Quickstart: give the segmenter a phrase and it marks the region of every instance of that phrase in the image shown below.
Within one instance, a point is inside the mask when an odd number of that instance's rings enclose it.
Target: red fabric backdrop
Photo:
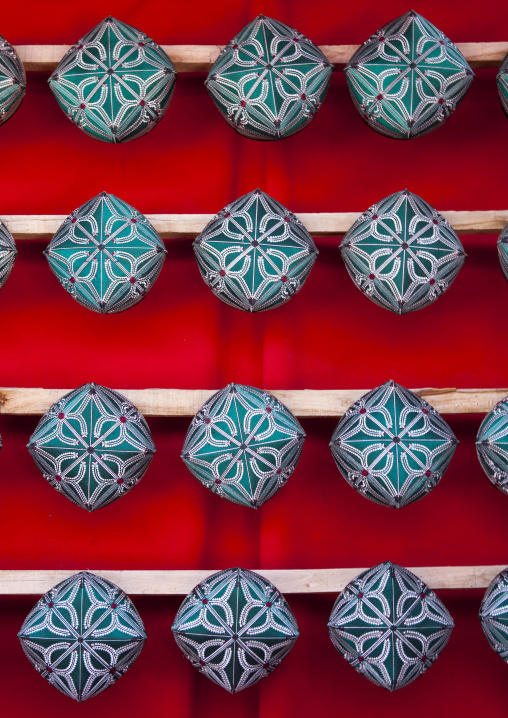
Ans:
[[[451,290],[432,307],[401,318],[373,305],[355,289],[339,257],[337,238],[316,240],[321,254],[303,291],[285,307],[256,316],[246,315],[217,301],[202,283],[188,240],[170,240],[163,273],[145,301],[122,315],[100,316],[80,307],[59,287],[42,254],[45,242],[19,241],[18,263],[0,297],[0,386],[74,387],[91,380],[117,388],[169,387],[218,389],[232,380],[267,388],[371,388],[390,378],[408,386],[507,387],[506,357],[508,339],[503,318],[508,289],[497,262],[495,236],[463,237],[468,260]],[[186,470],[179,457],[188,420],[149,419],[158,451],[142,484],[120,501],[90,516],[56,494],[42,478],[24,447],[38,419],[3,416],[0,421],[4,447],[0,456],[0,568],[270,568],[370,566],[388,558],[405,566],[508,563],[506,528],[508,499],[491,487],[476,461],[474,441],[481,416],[449,417],[461,444],[441,485],[425,500],[397,512],[370,503],[354,492],[339,475],[327,447],[335,421],[305,420],[307,438],[299,468],[283,491],[256,513],[210,495]],[[508,123],[498,103],[494,70],[479,70],[470,92],[456,114],[440,130],[413,142],[396,142],[367,129],[351,102],[343,73],[335,73],[326,102],[313,123],[299,135],[279,143],[257,143],[238,136],[219,115],[203,86],[204,75],[180,75],[168,115],[146,138],[112,147],[88,138],[67,121],[48,89],[46,73],[29,73],[27,95],[18,113],[0,131],[0,213],[68,213],[103,189],[114,193],[143,212],[213,212],[258,185],[293,211],[362,211],[387,194],[407,187],[441,210],[507,208]],[[335,596],[288,596],[302,631],[294,651],[271,678],[233,697],[198,674],[181,656],[169,629],[180,600],[159,597],[135,600],[150,633],[144,653],[119,685],[80,708],[44,682],[24,658],[15,635],[35,598],[0,599],[0,696],[3,715],[29,716],[134,714],[141,710],[145,716],[278,718],[375,712],[379,715],[477,714],[506,709],[508,669],[487,645],[476,617],[482,592],[440,592],[457,624],[448,647],[427,676],[394,696],[360,678],[335,651],[327,637],[326,624]],[[192,2],[98,0],[70,3],[49,0],[2,6],[0,32],[13,43],[72,43],[109,13],[144,30],[161,44],[224,43],[260,11],[293,25],[319,44],[360,43],[379,27],[409,9],[402,1],[340,3],[299,0]],[[415,8],[457,42],[508,40],[508,9],[502,0],[481,3],[422,0]]]

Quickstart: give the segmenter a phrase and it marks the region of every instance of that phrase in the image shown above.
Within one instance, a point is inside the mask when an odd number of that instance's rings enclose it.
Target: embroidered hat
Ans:
[[[498,251],[498,255],[501,269],[506,280],[508,281],[508,223],[503,229],[498,239],[497,245]]]
[[[328,622],[328,631],[334,646],[355,669],[373,683],[393,691],[403,688],[421,676],[436,660],[447,643],[454,625],[453,619],[443,603],[429,587],[410,571],[390,562],[384,562],[362,573],[350,582],[337,598]]]
[[[26,93],[26,76],[24,67],[19,57],[13,47],[5,38],[0,35],[0,125],[5,123],[18,109]]]
[[[193,244],[194,251],[202,277],[216,296],[229,305],[250,312],[264,311],[282,305],[301,289],[315,262],[318,252],[311,236],[296,216],[267,194],[257,189],[226,206],[206,227]]]
[[[497,83],[499,96],[502,107],[504,112],[508,117],[508,53],[504,59],[499,69],[497,76]]]
[[[244,136],[260,140],[275,140],[287,137],[298,132],[310,123],[326,96],[333,68],[319,48],[305,36],[281,22],[260,15],[243,29],[223,50],[209,72],[205,84],[218,109],[231,126]]]
[[[492,649],[506,662],[508,662],[508,568],[498,574],[490,584],[485,593],[480,607],[479,616],[483,631]]]
[[[13,237],[5,225],[0,220],[0,289],[4,286],[12,270],[17,254],[17,248]]]
[[[174,89],[177,74],[172,62],[159,45],[142,32],[112,17],[107,17],[70,48],[50,77],[48,82],[56,99],[68,118],[89,136],[105,142],[116,143],[129,141],[145,135],[160,121],[168,108]]]
[[[370,207],[353,225],[344,238],[340,246],[341,254],[349,274],[359,289],[376,304],[399,314],[404,314],[429,306],[449,288],[464,263],[466,255],[457,235],[449,223],[433,207],[420,197],[405,190],[393,194]]]
[[[176,641],[185,656],[199,671],[231,693],[235,693],[257,683],[275,669],[290,651],[299,635],[298,626],[289,605],[274,585],[257,573],[240,568],[233,568],[213,574],[196,586],[184,600],[177,613],[172,629]]]
[[[164,244],[150,222],[134,208],[113,195],[103,192],[75,210],[64,222],[54,236],[44,253],[53,272],[62,285],[81,305],[99,313],[119,313],[135,305],[144,298],[157,279],[165,259],[166,251]]]
[[[56,402],[41,419],[30,439],[28,449],[39,469],[50,485],[75,504],[91,512],[108,504],[130,491],[143,477],[155,453],[155,448],[149,428],[144,418],[132,403],[117,392],[97,384],[90,383],[82,386],[66,395]]]
[[[282,488],[296,468],[303,446],[305,433],[297,420],[284,404],[266,391],[239,384],[231,384],[212,396],[201,408],[192,421],[185,439],[181,456],[191,473],[206,487],[220,496],[240,505],[256,508],[262,505]]]
[[[479,429],[476,440],[476,446],[478,458],[484,472],[491,483],[503,493],[508,494],[508,397],[506,397],[494,407],[484,419]]]
[[[395,508],[403,507],[425,496],[439,483],[454,454],[458,441],[447,423],[435,409],[419,396],[391,380],[366,394],[350,407],[339,422],[333,434],[330,447],[339,471],[352,487],[367,498],[376,503]]]
[[[422,136],[442,125],[462,101],[473,80],[474,74],[463,55],[448,37],[415,11],[411,10],[374,33],[354,54],[345,69],[346,76],[352,98],[361,116],[370,127],[380,133],[396,139],[409,139]]]
[[[27,616],[18,635],[23,649],[30,662],[45,680],[66,695],[80,702],[97,695],[111,686],[126,672],[138,657],[145,643],[146,635],[143,623],[132,602],[118,586],[103,578],[87,572],[81,572],[59,583],[41,598]]]

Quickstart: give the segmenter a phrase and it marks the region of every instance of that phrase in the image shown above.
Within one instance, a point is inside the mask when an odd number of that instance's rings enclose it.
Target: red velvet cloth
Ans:
[[[232,380],[266,388],[371,388],[391,378],[408,387],[507,387],[505,311],[508,289],[498,266],[495,235],[461,237],[469,258],[452,288],[435,305],[401,318],[370,303],[352,284],[338,254],[338,238],[317,239],[320,256],[303,291],[283,308],[251,317],[216,300],[201,280],[189,240],[168,240],[168,258],[157,284],[143,302],[122,315],[100,316],[81,307],[58,285],[42,254],[45,242],[20,240],[17,263],[0,297],[0,385],[72,388],[91,380],[119,389],[148,387],[219,388]],[[158,451],[141,485],[113,505],[90,515],[56,494],[38,472],[25,447],[38,417],[0,417],[4,447],[0,455],[0,568],[193,568],[218,569],[239,565],[252,569],[370,566],[387,559],[409,566],[507,563],[506,534],[508,499],[490,485],[476,460],[474,441],[481,416],[448,417],[461,443],[441,484],[424,500],[396,512],[372,504],[353,491],[339,475],[327,446],[336,422],[316,419],[302,422],[308,435],[299,467],[285,488],[258,512],[236,506],[209,494],[187,471],[179,457],[188,420],[148,419]],[[397,142],[374,133],[362,122],[351,102],[343,73],[336,72],[323,107],[307,130],[283,142],[258,143],[238,136],[222,119],[203,86],[204,75],[180,75],[167,117],[146,138],[115,147],[89,139],[66,119],[47,87],[47,73],[29,73],[27,95],[18,113],[0,131],[0,214],[67,214],[103,189],[117,195],[144,213],[216,212],[228,202],[259,186],[295,212],[358,211],[405,186],[441,210],[507,209],[508,123],[498,101],[494,69],[481,69],[459,110],[441,129],[417,141]],[[374,713],[381,716],[473,715],[505,709],[508,669],[483,639],[477,615],[482,592],[439,592],[458,624],[447,649],[425,677],[393,696],[359,677],[336,652],[327,637],[326,624],[335,596],[287,596],[302,629],[300,641],[282,666],[258,686],[232,697],[197,673],[181,656],[169,631],[179,599],[133,597],[150,635],[139,660],[118,686],[79,708],[80,716],[127,715],[224,718],[292,718]],[[12,43],[72,43],[109,13],[144,30],[161,44],[225,43],[259,11],[293,25],[319,44],[360,43],[382,25],[409,9],[405,2],[310,3],[304,0],[198,2],[124,1],[68,3],[50,0],[2,6],[0,32]],[[39,677],[22,654],[15,635],[35,598],[0,598],[0,696],[3,715],[49,717],[79,710]],[[501,0],[482,3],[421,0],[416,9],[457,42],[507,40],[508,10]]]

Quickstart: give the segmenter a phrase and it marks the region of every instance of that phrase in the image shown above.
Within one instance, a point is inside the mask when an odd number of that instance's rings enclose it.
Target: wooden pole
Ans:
[[[146,416],[179,417],[192,417],[217,390],[157,389],[117,389],[124,395]],[[340,417],[358,399],[369,391],[368,389],[328,390],[268,390],[282,401],[296,416],[305,418],[332,417]],[[436,410],[443,414],[453,414],[488,413],[496,403],[508,395],[508,389],[484,389],[427,388],[412,390],[428,401]],[[11,415],[42,415],[57,401],[72,389],[16,388],[0,388],[0,414]]]
[[[89,569],[93,573],[103,577],[118,585],[129,595],[186,595],[199,583],[216,571],[208,570],[104,570]],[[366,568],[337,568],[333,569],[254,569],[269,580],[284,594],[337,593]],[[505,569],[505,565],[493,566],[466,566],[420,567],[409,569],[433,589],[485,589],[499,572]],[[0,595],[42,595],[58,583],[83,569],[75,570],[0,570]]]
[[[219,45],[162,45],[162,48],[174,63],[177,72],[208,72],[218,56],[223,47]],[[24,65],[27,71],[53,71],[59,62],[70,47],[69,45],[15,45],[15,49]],[[461,51],[472,68],[491,67],[498,67],[508,52],[508,42],[475,42],[473,43],[457,43],[457,47]],[[359,45],[323,45],[321,49],[329,61],[338,69],[343,68],[357,49]]]
[[[458,234],[499,234],[508,221],[508,210],[488,210],[484,211],[445,211],[441,213],[450,223]],[[203,231],[206,225],[216,215],[210,214],[150,214],[145,215],[163,239],[178,238],[194,238]],[[66,215],[1,215],[0,219],[7,227],[15,239],[50,239],[55,233],[66,218]],[[362,213],[362,211],[341,213],[295,213],[312,236],[339,236],[345,234]]]

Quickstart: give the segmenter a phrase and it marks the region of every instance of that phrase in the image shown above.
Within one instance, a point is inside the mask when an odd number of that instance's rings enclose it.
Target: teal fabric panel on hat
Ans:
[[[187,433],[182,450],[182,459],[193,475],[205,486],[218,495],[240,505],[256,508],[262,505],[283,487],[297,466],[303,446],[305,434],[300,424],[284,404],[267,392],[253,387],[237,384],[231,384],[212,396],[202,407],[192,421]]]
[[[193,247],[202,277],[213,293],[228,305],[250,312],[265,311],[282,305],[301,289],[317,258],[318,251],[310,234],[294,214],[268,195],[257,189],[226,206],[206,227],[194,242]]]
[[[393,194],[370,207],[353,225],[344,238],[340,246],[341,254],[349,274],[359,289],[376,304],[399,314],[405,314],[428,306],[438,299],[450,286],[463,265],[466,255],[459,238],[449,223],[433,207],[420,197],[405,190]]]
[[[395,508],[401,508],[425,496],[439,483],[454,454],[458,441],[447,423],[433,407],[417,395],[391,380],[366,394],[350,407],[339,422],[333,434],[330,447],[337,466],[343,477],[362,495],[376,503]]]
[[[409,139],[422,136],[442,125],[458,106],[472,83],[474,75],[463,55],[449,38],[419,14],[411,10],[374,33],[354,54],[345,69],[346,76],[352,98],[361,116],[370,127],[380,133],[396,139]]]
[[[148,220],[134,208],[113,195],[103,192],[74,211],[63,223],[44,252],[51,268],[62,285],[81,305],[99,313],[116,313],[124,311],[141,301],[155,282],[162,268],[166,254],[164,243]]]
[[[508,662],[508,568],[498,574],[490,584],[485,593],[480,607],[479,616],[483,631],[492,649],[506,662]]]
[[[5,38],[0,35],[0,125],[5,123],[16,111],[19,107],[26,93],[26,76],[24,67],[15,50]]]
[[[337,598],[328,622],[328,630],[333,645],[358,672],[373,683],[393,691],[405,687],[421,676],[434,663],[449,640],[454,624],[453,619],[443,603],[429,587],[410,571],[390,562],[385,562],[362,573],[350,582]]]
[[[504,112],[508,117],[508,53],[504,59],[499,69],[496,80],[497,80],[498,91],[501,104]]]
[[[38,673],[49,683],[63,693],[79,702],[84,701],[99,694],[114,684],[130,667],[140,654],[146,639],[144,625],[132,602],[118,586],[103,578],[87,572],[81,572],[59,583],[41,598],[27,616],[18,635],[25,654]]]
[[[238,692],[257,683],[275,669],[287,655],[299,636],[298,625],[287,602],[273,584],[257,573],[240,568],[233,568],[213,574],[198,585],[184,600],[177,613],[172,629],[176,641],[186,658],[203,674],[230,693]]]
[[[67,117],[89,136],[102,141],[113,143],[125,142],[141,137],[151,130],[162,118],[169,106],[176,80],[177,74],[172,62],[159,45],[141,31],[114,18],[108,17],[91,30],[68,51],[48,80],[52,92]]]
[[[0,220],[0,289],[4,286],[10,274],[17,256],[17,248],[13,237],[5,225]]]
[[[477,435],[476,444],[477,453],[480,464],[490,482],[503,493],[508,494],[508,396],[498,402],[482,422]]]
[[[205,82],[207,89],[220,112],[232,127],[246,137],[261,140],[275,140],[287,137],[301,130],[310,123],[326,96],[333,68],[319,48],[302,34],[281,22],[260,15],[250,23],[225,47],[212,67]]]
[[[75,504],[91,512],[108,504],[130,491],[143,477],[155,453],[155,446],[148,426],[143,416],[130,401],[117,392],[97,384],[92,383],[84,385],[64,396],[52,406],[39,422],[29,441],[28,449],[39,469],[50,485]]]

